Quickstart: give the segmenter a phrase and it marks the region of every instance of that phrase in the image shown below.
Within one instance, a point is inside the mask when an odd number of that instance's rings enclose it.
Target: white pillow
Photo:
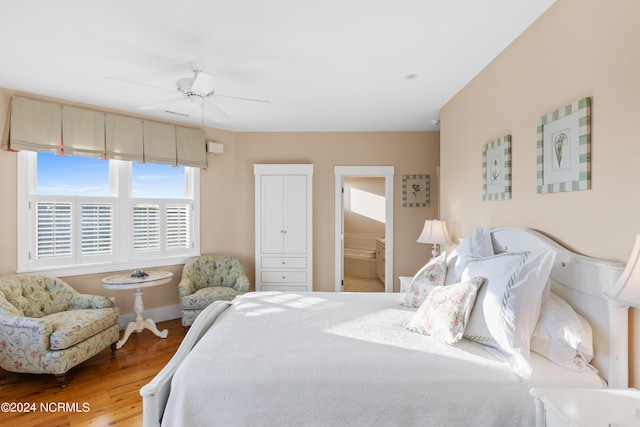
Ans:
[[[418,310],[404,327],[414,332],[432,336],[440,341],[450,344],[454,344],[462,338],[468,320],[476,298],[478,289],[485,280],[481,277],[475,277],[467,281],[447,286],[440,286],[432,290]]]
[[[445,279],[447,273],[446,260],[447,255],[444,251],[441,255],[431,260],[417,272],[412,281],[406,294],[404,306],[416,308],[420,306],[427,296],[435,287],[444,285]]]
[[[479,292],[476,303],[471,315],[464,335],[467,339],[499,349],[507,355],[512,369],[521,377],[528,378],[531,374],[530,351],[530,341],[538,319],[541,306],[543,291],[549,276],[555,257],[555,251],[525,251],[523,252],[507,252],[487,258],[468,261],[462,273],[463,281],[479,275],[485,278],[485,284]]]
[[[447,259],[447,264],[448,270],[445,284],[447,285],[459,282],[466,262],[470,259],[489,257],[494,255],[493,245],[489,228],[480,226],[476,228],[467,238],[461,239],[458,245],[451,252]]]
[[[583,372],[596,370],[588,363],[594,358],[592,329],[588,322],[581,316],[565,301],[554,293],[550,293],[548,298],[542,304],[539,319],[531,340],[531,350],[541,354],[559,365],[574,371]]]

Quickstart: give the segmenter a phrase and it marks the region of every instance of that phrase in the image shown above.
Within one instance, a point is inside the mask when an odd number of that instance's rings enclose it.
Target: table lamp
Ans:
[[[443,244],[447,244],[451,241],[444,221],[438,220],[425,220],[425,224],[421,233],[417,240],[418,243],[433,244],[432,254],[432,258],[435,258],[439,254],[438,245]]]

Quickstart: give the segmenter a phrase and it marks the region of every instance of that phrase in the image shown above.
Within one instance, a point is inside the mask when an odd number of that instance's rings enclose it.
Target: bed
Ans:
[[[622,265],[575,254],[538,232],[528,229],[501,228],[490,231],[490,243],[496,256],[544,251],[553,253],[547,287],[591,324],[595,354],[587,369],[579,371],[568,369],[535,352],[530,353],[531,375],[520,375],[502,352],[469,339],[461,339],[452,345],[406,329],[417,309],[404,306],[405,295],[397,293],[289,293],[271,292],[249,293],[233,301],[213,303],[197,318],[174,357],[153,380],[142,388],[144,426],[283,425],[307,425],[320,426],[343,425],[383,426],[394,425],[491,425],[534,426],[536,407],[528,391],[534,387],[626,387],[628,380],[628,325],[627,308],[603,300],[602,291],[615,282],[622,270]]]

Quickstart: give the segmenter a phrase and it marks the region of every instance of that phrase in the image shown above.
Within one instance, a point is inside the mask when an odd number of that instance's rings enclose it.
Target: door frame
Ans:
[[[394,166],[334,166],[335,178],[335,220],[334,224],[335,234],[335,292],[342,292],[344,273],[344,211],[343,190],[345,177],[381,177],[385,179],[385,292],[393,292],[393,210]]]

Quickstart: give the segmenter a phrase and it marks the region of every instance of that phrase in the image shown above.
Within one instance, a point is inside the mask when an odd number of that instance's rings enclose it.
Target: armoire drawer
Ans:
[[[262,268],[287,268],[302,269],[307,268],[307,262],[306,258],[294,257],[262,257],[261,261],[262,265]]]
[[[274,285],[261,285],[261,291],[268,291],[289,292],[307,292],[308,290],[305,285],[278,285],[272,284]]]
[[[261,274],[262,283],[306,283],[307,279],[307,271],[262,271]]]

